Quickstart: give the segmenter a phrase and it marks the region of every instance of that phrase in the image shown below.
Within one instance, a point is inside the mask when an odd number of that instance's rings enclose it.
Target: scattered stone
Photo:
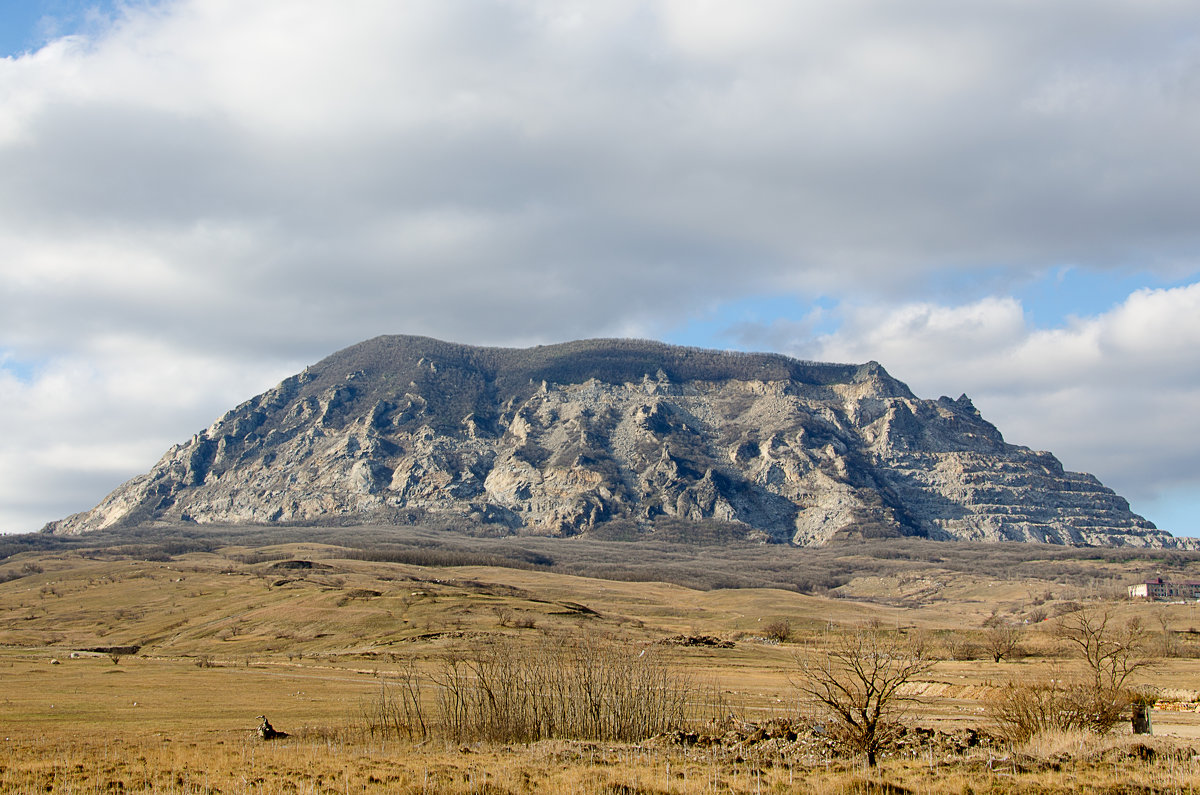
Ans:
[[[669,645],[693,647],[734,648],[736,644],[732,641],[705,635],[685,635],[681,634],[661,639],[657,643],[664,645]]]
[[[823,725],[778,718],[758,723],[743,721],[731,715],[710,725],[706,731],[696,732],[675,731],[659,735],[649,741],[650,745],[719,748],[731,753],[749,754],[767,752],[778,752],[809,763],[838,756],[843,750]],[[963,729],[947,732],[931,728],[897,726],[882,756],[917,758],[935,757],[940,758],[960,757],[977,749],[1003,748],[1006,743],[981,728]]]

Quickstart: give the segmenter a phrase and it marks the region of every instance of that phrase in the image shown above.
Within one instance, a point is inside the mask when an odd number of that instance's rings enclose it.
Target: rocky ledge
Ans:
[[[777,355],[718,352],[628,340],[594,340],[525,349],[476,348],[415,337],[378,337],[337,353],[235,408],[186,442],[171,448],[151,471],[121,486],[93,509],[47,525],[45,532],[72,533],[159,520],[205,523],[443,522],[475,532],[638,538],[664,532],[803,545],[821,544],[840,536],[913,535],[943,540],[1028,541],[1076,545],[1177,546],[1180,542],[1130,511],[1127,502],[1090,475],[1065,471],[1054,455],[1006,443],[966,397],[920,400],[876,363],[851,365],[804,362]]]

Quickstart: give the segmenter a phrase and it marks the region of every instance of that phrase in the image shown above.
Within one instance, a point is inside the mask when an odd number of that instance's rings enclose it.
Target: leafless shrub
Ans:
[[[1081,654],[1086,668],[1080,676],[1070,679],[1055,679],[1038,682],[1014,681],[999,689],[989,702],[989,712],[1012,741],[1023,741],[1045,732],[1081,730],[1099,734],[1106,733],[1122,721],[1131,705],[1142,696],[1128,688],[1129,679],[1133,673],[1149,664],[1145,651],[1148,634],[1136,618],[1120,624],[1109,610],[1080,610],[1060,616],[1056,633]]]
[[[770,622],[763,627],[762,631],[762,635],[767,638],[779,642],[786,642],[791,636],[792,632],[790,622],[786,619],[779,619]]]
[[[878,754],[887,743],[900,721],[903,706],[913,698],[901,692],[904,685],[932,667],[934,661],[923,638],[885,631],[875,624],[844,633],[827,635],[820,644],[807,650],[799,659],[800,674],[794,682],[802,695],[826,710],[834,720],[836,739],[853,752],[865,753],[868,766],[875,767]]]
[[[504,640],[479,649],[469,657],[448,659],[431,677],[437,688],[437,717],[443,731],[457,741],[486,740],[505,742],[528,742],[546,738],[566,738],[617,741],[639,740],[683,725],[696,688],[689,678],[658,661],[652,650],[587,639],[574,638],[549,641],[534,650]]]
[[[524,613],[515,617],[512,622],[512,627],[523,629],[532,629],[536,628],[536,619],[534,615],[528,613]]]
[[[1077,612],[1083,609],[1081,605],[1075,601],[1063,601],[1053,606],[1052,615],[1057,617]]]
[[[1095,733],[1106,733],[1120,720],[1129,702],[1124,697],[1115,701],[1107,700],[1085,680],[1068,681],[1052,679],[1043,681],[1011,681],[997,690],[988,701],[988,711],[1003,733],[1011,742],[1024,742],[1036,736],[1051,732],[1087,731]]]
[[[376,697],[362,707],[361,726],[368,735],[397,738],[425,739],[429,734],[424,707],[424,681],[411,662],[397,674],[382,678]]]
[[[950,659],[957,661],[968,661],[977,659],[980,652],[978,644],[968,635],[950,630],[944,634],[941,639],[945,655]]]

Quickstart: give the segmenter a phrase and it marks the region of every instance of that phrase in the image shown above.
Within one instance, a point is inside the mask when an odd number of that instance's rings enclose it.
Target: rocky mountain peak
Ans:
[[[47,532],[69,533],[154,520],[233,523],[442,521],[475,532],[636,538],[703,524],[706,534],[777,543],[820,544],[844,534],[1146,546],[1175,545],[1175,539],[1129,511],[1128,504],[1090,475],[1066,472],[1051,454],[1008,444],[966,397],[921,400],[875,361],[859,365],[806,362],[778,355],[719,352],[632,340],[589,340],[523,349],[472,347],[412,336],[386,336],[345,348],[232,410],[189,440],[170,449],[151,471],[122,485],[93,510],[47,525]]]

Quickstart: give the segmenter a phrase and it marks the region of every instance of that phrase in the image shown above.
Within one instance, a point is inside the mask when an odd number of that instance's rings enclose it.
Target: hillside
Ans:
[[[650,541],[637,544],[579,538],[569,544],[541,537],[474,538],[449,532],[380,527],[352,528],[161,528],[101,531],[73,536],[17,536],[0,545],[0,647],[84,649],[138,647],[141,653],[173,657],[205,654],[280,657],[325,654],[367,659],[412,643],[424,649],[495,634],[531,636],[587,630],[648,642],[679,633],[758,636],[774,621],[787,620],[798,635],[819,631],[831,622],[848,625],[870,619],[974,638],[991,615],[1025,625],[1040,625],[1045,618],[1091,603],[1109,603],[1157,628],[1157,615],[1168,611],[1190,658],[1199,654],[1195,604],[1158,604],[1125,600],[1126,586],[1154,574],[1178,581],[1197,580],[1200,552],[1153,549],[1074,549],[1056,545],[964,543],[951,545],[920,539],[885,539],[807,549],[757,545],[701,546]]]
[[[165,527],[9,538],[0,541],[0,667],[4,668],[6,750],[0,792],[37,791],[296,792],[298,782],[312,791],[419,792],[712,792],[726,792],[967,791],[1076,792],[1193,791],[1200,776],[1194,763],[1200,678],[1196,605],[1111,599],[1151,571],[1178,580],[1195,579],[1199,554],[1171,550],[1081,549],[1033,544],[947,544],[918,539],[889,539],[808,549],[758,545],[711,547],[642,542],[636,556],[613,554],[623,542],[530,537],[474,538],[407,528]],[[1140,622],[1155,667],[1139,672],[1138,686],[1158,689],[1153,738],[1051,736],[1037,748],[1001,741],[988,704],[1007,682],[1053,681],[1082,669],[1056,631],[1056,618],[1082,609]],[[604,697],[625,697],[639,681],[611,673],[654,674],[681,688],[689,708],[673,729],[618,742],[572,735],[518,742],[496,739],[447,721],[445,692],[478,693],[477,677],[507,671],[506,684],[547,659],[586,662]],[[905,732],[884,753],[879,774],[897,786],[859,787],[863,762],[830,742],[827,718],[797,697],[802,655],[837,631],[868,623],[927,644],[937,664],[910,683]],[[773,588],[698,587],[639,579],[653,570],[684,580],[723,559],[736,578],[803,569],[842,572],[846,582],[825,595]],[[988,642],[995,622],[1016,629],[1020,646],[996,661]],[[263,713],[289,736],[266,743],[253,731]],[[587,577],[616,559],[635,582]],[[386,547],[389,531],[405,543]]]
[[[325,521],[454,527],[481,535],[585,536],[615,539],[692,537],[812,546],[840,537],[916,536],[939,540],[1034,541],[1069,545],[1176,546],[1180,542],[1129,510],[1128,503],[1090,475],[1066,471],[1052,454],[1006,443],[967,398],[920,399],[876,363],[853,365],[804,362],[777,355],[728,353],[625,340],[594,340],[525,349],[478,348],[416,337],[379,337],[342,350],[228,412],[207,429],[168,451],[151,471],[119,487],[94,509],[47,525],[47,533],[70,534],[155,521],[214,523],[308,523]]]

